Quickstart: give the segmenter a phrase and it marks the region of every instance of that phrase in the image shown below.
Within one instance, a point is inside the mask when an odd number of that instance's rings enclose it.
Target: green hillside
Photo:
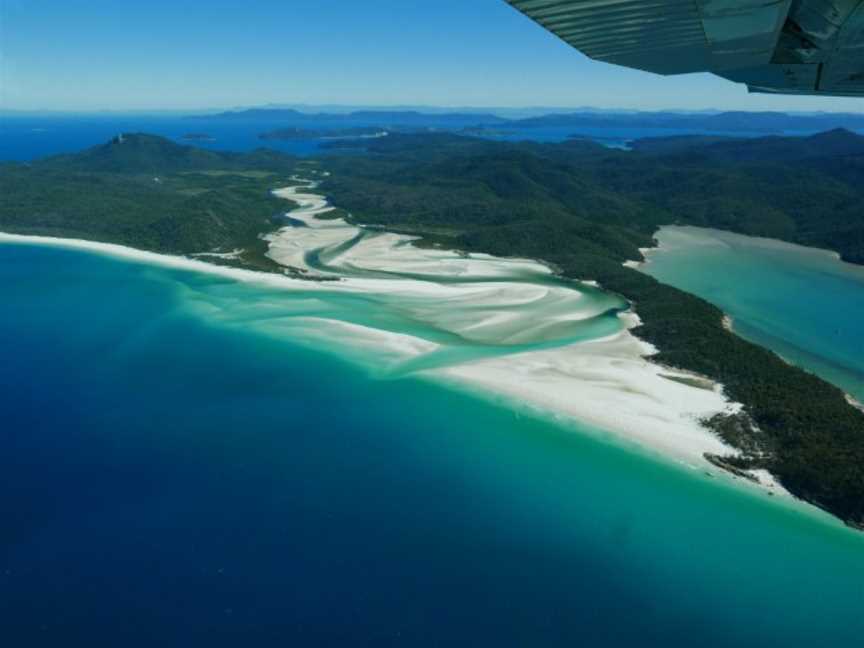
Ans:
[[[247,249],[247,261],[258,268],[275,269],[263,255],[264,248],[257,235],[273,227],[272,218],[285,210],[285,202],[270,195],[270,188],[284,181],[294,168],[294,159],[264,151],[244,155],[213,152],[179,145],[159,137],[136,134],[115,138],[110,142],[77,154],[57,156],[30,164],[0,164],[0,228],[8,232],[84,238],[163,252],[185,254],[217,250]]]

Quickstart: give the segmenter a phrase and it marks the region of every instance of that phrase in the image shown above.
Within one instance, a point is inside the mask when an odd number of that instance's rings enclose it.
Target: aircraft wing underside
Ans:
[[[708,71],[733,81],[745,83],[752,92],[854,96],[864,96],[864,0],[505,0],[510,4],[575,48],[594,59],[666,75]]]

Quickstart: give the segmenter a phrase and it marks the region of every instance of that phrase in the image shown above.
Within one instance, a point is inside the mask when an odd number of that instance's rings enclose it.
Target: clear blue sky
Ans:
[[[0,0],[0,100],[5,109],[131,109],[227,107],[273,103],[469,106],[585,106],[635,108],[717,108],[862,111],[864,101],[852,99],[778,97],[747,94],[744,88],[703,74],[666,78],[591,61],[550,35],[500,0],[217,0]]]

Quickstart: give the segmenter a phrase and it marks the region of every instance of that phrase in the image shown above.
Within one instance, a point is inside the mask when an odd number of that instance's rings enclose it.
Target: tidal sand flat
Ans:
[[[101,243],[4,235],[0,240],[78,247],[257,284],[274,290],[264,299],[214,303],[198,297],[202,317],[245,326],[332,351],[359,362],[381,380],[414,375],[447,383],[488,398],[505,398],[511,406],[555,416],[563,423],[582,422],[612,441],[630,444],[663,457],[713,471],[702,455],[734,452],[699,423],[705,417],[739,408],[724,397],[721,386],[649,362],[654,349],[629,333],[638,320],[626,301],[591,284],[560,279],[550,268],[534,261],[417,247],[411,237],[355,226],[332,216],[325,197],[313,192],[317,183],[295,178],[296,185],[274,192],[299,206],[287,213],[287,225],[268,237],[270,257],[305,278],[260,273],[208,264],[200,260],[166,256]],[[782,490],[763,479],[772,490]]]
[[[569,425],[730,480],[706,461],[705,456],[737,454],[703,424],[716,413],[737,411],[741,406],[726,399],[721,385],[697,375],[665,367],[651,361],[654,349],[631,334],[640,321],[626,301],[594,284],[565,280],[537,261],[422,247],[415,238],[352,224],[339,217],[317,191],[317,181],[294,176],[292,185],[274,193],[298,206],[285,214],[285,226],[266,236],[269,257],[286,268],[285,273],[260,273],[202,263],[203,251],[192,258],[171,257],[95,243],[26,237],[5,237],[11,241],[82,247],[174,267],[198,270],[228,279],[254,283],[272,290],[268,297],[255,300],[215,301],[196,296],[201,318],[262,332],[329,351],[358,362],[379,380],[415,376],[442,382],[486,398],[505,400],[510,408],[541,413]],[[771,494],[786,493],[764,469],[749,475]]]
[[[750,340],[773,350],[786,360],[809,370],[844,390],[857,402],[864,400],[864,338],[861,334],[864,316],[864,267],[842,262],[834,253],[773,240],[696,227],[664,227],[656,234],[660,247],[647,252],[647,262],[639,268],[664,282],[700,296],[714,303],[725,311],[735,332]]]
[[[477,399],[410,374],[381,381],[364,366],[298,343],[291,334],[292,309],[317,318],[346,309],[388,319],[388,307],[364,294],[322,295],[315,281],[287,291],[282,277],[261,278],[181,259],[159,264],[132,251],[125,257],[57,246],[0,244],[0,379],[3,410],[0,505],[0,605],[5,643],[11,646],[70,645],[106,646],[253,645],[570,646],[855,646],[864,632],[864,537],[819,511],[808,514],[595,439],[581,423],[564,426]],[[333,326],[326,334],[341,346],[363,339]]]
[[[305,277],[340,280],[321,282],[318,298],[333,304],[343,298],[372,300],[375,316],[351,309],[335,309],[316,317],[311,329],[326,340],[343,331],[348,339],[386,348],[386,364],[378,357],[373,361],[382,375],[398,376],[412,373],[461,384],[481,393],[504,396],[516,403],[586,423],[613,434],[622,440],[694,465],[705,466],[704,452],[725,454],[733,451],[700,424],[700,419],[739,407],[723,398],[722,387],[649,362],[654,349],[629,333],[639,321],[625,300],[588,284],[560,279],[547,267],[535,261],[417,247],[414,238],[355,226],[340,218],[327,218],[327,199],[313,192],[317,183],[294,178],[299,184],[274,192],[300,206],[288,213],[291,224],[268,237],[271,259],[304,272]]]

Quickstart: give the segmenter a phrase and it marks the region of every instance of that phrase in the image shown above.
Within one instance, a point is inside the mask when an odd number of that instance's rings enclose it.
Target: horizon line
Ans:
[[[255,105],[219,107],[103,108],[10,108],[0,106],[0,114],[39,115],[51,114],[68,115],[142,114],[146,115],[187,113],[191,115],[212,113],[239,112],[254,110],[294,110],[301,113],[314,114],[330,110],[338,110],[347,112],[366,111],[388,111],[421,112],[425,108],[439,113],[470,112],[483,112],[494,113],[494,111],[521,112],[549,111],[558,112],[639,113],[715,113],[804,114],[810,115],[821,114],[852,115],[864,117],[864,113],[847,110],[749,110],[741,108],[679,108],[673,107],[646,109],[581,105],[577,106],[531,105],[510,106],[504,105],[488,106],[464,105],[416,104],[285,103],[268,103]]]

